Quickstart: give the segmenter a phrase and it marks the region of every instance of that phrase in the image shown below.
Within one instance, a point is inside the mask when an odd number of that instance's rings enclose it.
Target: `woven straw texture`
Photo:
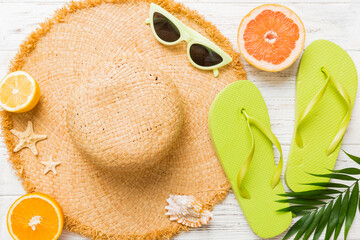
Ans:
[[[180,134],[183,123],[183,114],[181,101],[175,84],[158,68],[135,57],[129,58],[124,55],[104,62],[99,62],[89,73],[81,76],[80,82],[69,95],[65,112],[68,131],[79,151],[83,153],[87,159],[94,163],[99,167],[129,172],[152,166],[166,156],[176,143]]]
[[[166,200],[170,194],[193,195],[209,209],[224,199],[230,187],[213,150],[207,127],[207,113],[215,95],[229,83],[247,77],[231,44],[216,28],[196,13],[177,3],[166,1],[156,2],[186,24],[213,41],[233,57],[233,62],[221,68],[219,77],[214,79],[212,71],[201,71],[192,66],[186,56],[186,43],[165,47],[155,40],[149,26],[143,23],[149,13],[149,1],[104,0],[72,2],[56,12],[55,16],[44,23],[20,46],[20,50],[10,66],[10,71],[25,70],[39,82],[42,93],[39,104],[31,112],[20,114],[2,113],[2,126],[11,161],[27,192],[43,192],[56,198],[63,208],[65,217],[65,228],[94,239],[144,239],[169,238],[188,227],[170,221],[165,215]],[[25,130],[28,121],[33,121],[35,133],[48,135],[48,139],[37,144],[39,155],[35,157],[27,148],[17,153],[12,152],[18,140],[10,133],[10,129]],[[43,174],[44,166],[39,162],[48,160],[52,154],[54,161],[62,161],[57,168],[58,174]]]

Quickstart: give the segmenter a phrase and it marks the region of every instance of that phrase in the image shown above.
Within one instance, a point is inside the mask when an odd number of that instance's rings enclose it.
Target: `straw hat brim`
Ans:
[[[228,39],[221,35],[217,28],[193,11],[186,8],[181,4],[170,1],[155,1],[186,24],[214,42],[234,59],[231,63],[221,68],[219,77],[214,78],[212,71],[204,71],[194,68],[186,58],[186,43],[181,43],[174,46],[165,46],[156,41],[148,25],[143,24],[149,13],[149,2],[145,0],[128,1],[124,0],[87,0],[78,2],[72,2],[56,12],[55,16],[40,25],[21,46],[10,67],[10,72],[21,70],[26,71],[37,80],[42,91],[40,102],[34,109],[27,113],[17,114],[2,111],[2,127],[4,136],[10,155],[10,159],[27,192],[42,192],[55,197],[64,210],[65,220],[65,228],[93,239],[153,239],[161,237],[170,237],[179,232],[188,228],[175,222],[171,222],[165,213],[166,200],[170,194],[193,195],[209,209],[225,198],[230,187],[218,161],[209,136],[207,125],[207,114],[212,101],[218,92],[233,81],[247,78],[238,57]],[[168,157],[159,161],[153,169],[125,175],[101,171],[84,159],[72,142],[65,125],[64,112],[66,97],[81,75],[89,70],[90,66],[125,53],[136,56],[152,63],[171,77],[177,88],[184,108],[184,121],[182,131],[176,146]],[[14,129],[21,131],[25,130],[28,121],[33,121],[35,133],[48,135],[48,139],[37,144],[39,155],[35,157],[28,148],[14,154],[13,150],[18,141],[9,130]],[[40,161],[47,161],[51,155],[62,164],[57,167],[57,175],[50,173],[43,175],[44,167]]]

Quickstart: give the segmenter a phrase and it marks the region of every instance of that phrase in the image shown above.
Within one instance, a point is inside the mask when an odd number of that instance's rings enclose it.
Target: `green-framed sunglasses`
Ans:
[[[175,17],[158,5],[151,3],[150,8],[150,18],[146,19],[145,23],[150,24],[153,34],[158,41],[165,45],[173,45],[178,43],[181,41],[185,41],[188,43],[187,48],[187,55],[192,65],[203,70],[213,70],[215,78],[218,76],[218,68],[219,68],[231,62],[232,58],[220,48],[199,33],[188,27]]]

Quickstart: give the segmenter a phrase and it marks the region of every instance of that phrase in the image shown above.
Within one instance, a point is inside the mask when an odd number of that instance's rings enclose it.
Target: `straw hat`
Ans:
[[[43,192],[56,198],[63,208],[67,229],[95,239],[151,238],[168,237],[188,228],[172,221],[165,214],[166,200],[170,194],[193,195],[209,209],[226,197],[229,185],[213,150],[207,127],[207,114],[211,103],[216,94],[229,83],[245,78],[245,73],[231,44],[216,28],[196,13],[177,3],[164,1],[158,3],[186,24],[214,42],[234,58],[232,63],[219,69],[220,75],[216,79],[211,71],[203,71],[192,66],[186,56],[186,44],[182,43],[172,46],[164,46],[155,39],[149,26],[143,23],[149,14],[149,3],[145,1],[113,1],[89,1],[73,2],[56,12],[55,16],[44,23],[25,41],[10,67],[10,71],[23,70],[33,76],[39,83],[42,93],[39,104],[32,111],[20,114],[3,112],[2,127],[12,163],[28,192]],[[19,141],[9,130],[25,131],[28,121],[32,121],[35,133],[47,135],[47,139],[37,144],[39,155],[35,156],[27,147],[16,153],[12,151]],[[52,172],[44,173],[45,166],[40,162],[47,162],[51,158],[61,164],[56,167],[57,175]]]

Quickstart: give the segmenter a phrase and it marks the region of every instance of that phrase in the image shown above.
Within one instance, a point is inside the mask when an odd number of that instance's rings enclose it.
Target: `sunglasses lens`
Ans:
[[[211,49],[199,44],[194,44],[190,46],[190,56],[194,62],[200,66],[206,67],[209,66],[214,66],[222,62],[223,60],[221,56]]]
[[[174,24],[167,18],[163,15],[157,12],[155,12],[153,16],[153,25],[156,33],[159,38],[166,42],[174,42],[180,38],[180,32],[176,25]]]

